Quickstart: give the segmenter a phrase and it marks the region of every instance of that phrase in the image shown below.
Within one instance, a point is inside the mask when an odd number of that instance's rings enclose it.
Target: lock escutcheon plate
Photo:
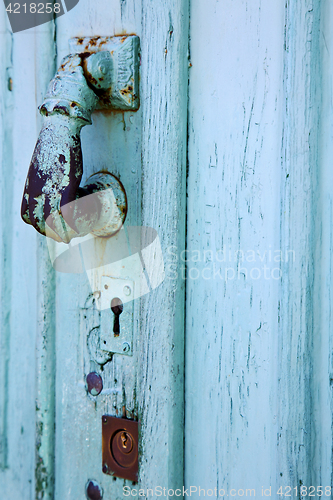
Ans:
[[[98,307],[102,310],[101,318],[100,350],[131,356],[133,355],[133,335],[134,313],[134,282],[128,279],[114,278],[107,276],[101,276],[101,289]],[[111,310],[111,301],[116,298],[120,299],[123,305],[122,313],[119,316],[119,322],[120,330],[119,335],[115,335],[113,331],[114,321],[114,314]]]
[[[138,480],[138,422],[131,420],[104,415],[102,418],[102,471],[107,474],[137,482]]]

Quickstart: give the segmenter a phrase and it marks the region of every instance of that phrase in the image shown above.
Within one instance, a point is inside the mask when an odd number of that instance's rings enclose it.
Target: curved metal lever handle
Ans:
[[[122,224],[126,215],[126,197],[120,186],[119,191],[114,177],[108,180],[104,177],[80,188],[83,170],[80,134],[82,127],[91,123],[91,113],[96,108],[99,98],[96,92],[110,85],[110,77],[112,70],[112,61],[109,52],[98,52],[85,59],[77,54],[67,56],[49,86],[44,102],[39,109],[44,118],[43,125],[31,161],[26,181],[21,208],[21,216],[26,223],[34,226],[37,231],[58,241],[68,242],[74,237],[83,236],[91,232],[101,235],[108,235],[112,231],[105,218],[105,211],[111,217],[112,208],[118,222]],[[104,226],[108,226],[109,233],[103,234]],[[112,190],[116,186],[116,193]],[[115,225],[113,220],[113,232]],[[95,195],[98,191],[100,195]]]

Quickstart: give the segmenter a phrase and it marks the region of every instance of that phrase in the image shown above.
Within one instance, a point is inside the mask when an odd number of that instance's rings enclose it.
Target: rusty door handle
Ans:
[[[115,66],[119,64],[114,55],[115,50],[110,51],[110,45],[118,47],[118,52],[131,51],[132,60],[138,61],[138,36],[122,37],[104,37],[106,49],[99,47],[93,39],[74,39],[75,53],[65,57],[55,76],[51,81],[43,104],[38,108],[43,116],[43,124],[34,150],[25,185],[21,209],[21,214],[23,221],[33,226],[40,233],[67,244],[72,238],[90,233],[100,236],[108,236],[119,230],[126,216],[127,207],[126,196],[122,184],[112,175],[104,172],[90,177],[85,186],[80,187],[83,170],[80,134],[82,127],[91,123],[91,114],[99,106],[102,98],[107,107],[126,109],[137,109],[138,105],[137,95],[132,92],[132,101],[124,104],[117,94],[123,95],[121,87],[115,76]],[[79,45],[83,40],[87,45],[82,53]],[[95,52],[89,52],[89,43],[94,47]],[[123,40],[132,39],[126,46]],[[134,66],[129,57],[128,64]]]

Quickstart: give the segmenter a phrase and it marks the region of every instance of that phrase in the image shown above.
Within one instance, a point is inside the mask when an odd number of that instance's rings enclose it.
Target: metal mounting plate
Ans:
[[[106,276],[101,276],[101,294],[99,299],[101,312],[101,320],[100,349],[104,351],[132,356],[133,354],[133,342],[134,304],[132,299],[134,296],[134,282],[128,279],[114,278]],[[114,319],[114,315],[110,307],[113,298],[119,298],[123,304],[123,310],[119,317],[120,332],[119,336],[115,336],[113,331]]]
[[[71,53],[86,54],[92,54],[101,51],[109,51],[113,62],[112,81],[110,89],[99,93],[100,100],[97,109],[108,109],[137,110],[139,107],[139,67],[140,63],[139,56],[140,44],[139,37],[134,35],[124,35],[126,36],[102,37],[98,36],[92,37],[77,37],[69,39],[69,45]]]

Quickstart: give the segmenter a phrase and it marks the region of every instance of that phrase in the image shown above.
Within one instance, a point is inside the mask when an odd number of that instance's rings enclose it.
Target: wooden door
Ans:
[[[191,2],[188,143],[188,169],[186,333],[185,485],[210,490],[211,495],[248,496],[283,498],[287,494],[299,499],[304,494],[331,496],[332,452],[332,368],[331,301],[332,167],[331,162],[332,94],[332,7],[329,2],[297,1],[226,1]]]
[[[74,36],[105,36],[137,34],[141,44],[140,91],[141,108],[135,113],[94,113],[92,126],[82,132],[85,177],[104,168],[119,177],[127,192],[129,207],[127,225],[155,228],[163,250],[173,245],[179,252],[185,247],[185,208],[188,11],[186,2],[166,1],[157,5],[149,1],[100,1],[80,0],[77,6],[56,20],[12,35],[4,7],[1,8],[1,113],[0,130],[1,138],[2,250],[1,271],[2,301],[0,419],[0,457],[1,497],[17,499],[84,499],[87,481],[96,480],[104,491],[104,499],[123,498],[123,485],[132,483],[102,473],[101,415],[106,414],[140,421],[140,470],[139,483],[141,487],[182,487],[183,483],[184,357],[184,281],[165,279],[161,285],[134,302],[133,356],[114,355],[110,362],[98,364],[92,358],[87,339],[92,332],[100,330],[100,317],[94,306],[91,288],[87,274],[60,273],[53,269],[46,240],[20,219],[20,207],[25,177],[41,125],[38,109],[48,85],[63,57],[69,53],[69,39]],[[89,396],[86,387],[86,376],[93,369],[103,377],[104,389],[98,397]]]
[[[236,0],[201,2],[135,0],[80,0],[76,7],[52,22],[12,35],[4,7],[1,11],[0,90],[1,221],[0,470],[2,497],[16,499],[81,499],[89,479],[98,482],[107,500],[124,498],[123,486],[146,492],[159,486],[195,498],[206,496],[271,496],[277,499],[290,493],[295,499],[315,491],[315,496],[330,496],[332,450],[331,267],[332,174],[331,163],[331,82],[332,10],[328,1],[292,0],[285,3]],[[140,108],[136,113],[93,113],[93,124],[82,132],[85,177],[104,168],[118,176],[127,190],[129,208],[126,225],[156,229],[163,253],[165,274],[163,283],[134,302],[133,356],[116,355],[97,364],[89,343],[107,324],[94,305],[93,287],[87,274],[60,273],[53,269],[46,240],[21,221],[19,213],[25,177],[42,122],[37,109],[62,58],[69,53],[68,40],[75,36],[138,34],[141,43]],[[141,421],[139,481],[137,485],[103,474],[101,455],[101,416],[105,414]],[[97,397],[87,394],[86,376],[93,369],[103,378],[103,392]],[[103,243],[96,241],[96,253]]]

